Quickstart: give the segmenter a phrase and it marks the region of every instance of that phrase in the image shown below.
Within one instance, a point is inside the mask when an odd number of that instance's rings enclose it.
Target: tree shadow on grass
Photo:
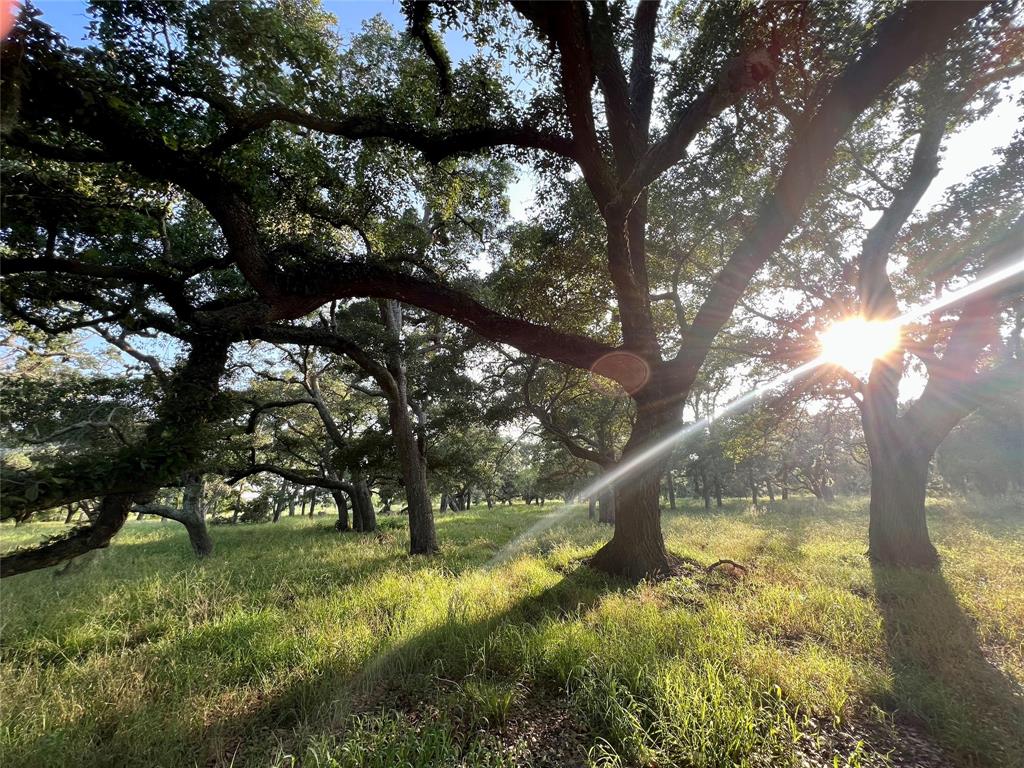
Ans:
[[[222,690],[208,690],[210,706],[219,693],[225,693],[226,714],[217,716],[216,708],[198,721],[184,698],[179,711],[167,702],[153,710],[147,698],[127,699],[106,709],[58,724],[39,735],[37,747],[26,743],[24,755],[63,754],[60,742],[86,740],[91,746],[79,757],[81,764],[100,765],[116,754],[119,765],[264,765],[275,742],[302,744],[305,736],[337,732],[353,711],[379,711],[385,705],[400,710],[437,700],[436,679],[459,680],[478,666],[494,634],[503,628],[525,633],[542,619],[589,608],[610,590],[627,587],[582,567],[542,591],[530,591],[504,610],[481,617],[473,606],[452,600],[440,624],[419,634],[402,633],[402,616],[376,624],[378,653],[356,667],[343,645],[311,670],[302,664],[301,638],[278,642],[279,623],[288,616],[263,610],[200,627],[185,636],[157,638],[152,662],[161,668],[176,665],[191,676],[203,673],[202,661],[192,670],[183,669],[181,660],[211,654],[222,662]],[[291,585],[275,581],[274,574],[283,573],[253,541],[252,551],[236,553],[236,561],[221,564],[224,574],[264,600],[266,608],[281,607],[294,587],[302,597],[345,584],[356,591],[398,564],[398,577],[415,581],[421,573],[442,571],[450,578],[483,563],[457,558],[457,563],[444,563],[442,559],[397,557],[390,542],[341,575],[333,565],[309,563]],[[128,561],[148,562],[153,571],[174,580],[195,567],[195,562],[165,539],[129,543],[109,564],[117,569],[98,568],[85,576],[109,581],[133,570]],[[298,671],[291,683],[254,694],[251,704],[229,703],[230,695],[248,690],[261,660],[279,667],[282,657],[293,658]],[[274,534],[295,544],[321,538],[319,530],[286,528]],[[302,551],[280,542],[274,550],[293,560]],[[143,722],[160,734],[157,738],[138,738]],[[387,638],[388,626],[400,631],[395,642]],[[501,671],[497,658],[487,660],[495,672]],[[497,581],[509,577],[500,569],[492,574]],[[223,590],[225,581],[211,581]]]
[[[441,624],[392,644],[384,643],[379,652],[353,671],[343,658],[327,663],[312,676],[301,677],[242,716],[233,715],[211,723],[193,735],[197,760],[211,766],[265,764],[268,746],[275,742],[294,747],[300,755],[306,736],[343,732],[352,714],[377,714],[388,712],[412,716],[413,721],[422,722],[444,708],[444,701],[469,677],[513,682],[526,676],[524,644],[528,644],[531,629],[546,620],[586,612],[609,593],[633,586],[582,567],[563,575],[557,583],[538,592],[527,594],[499,613],[473,618],[473,607],[452,600]],[[471,739],[481,735],[470,726],[461,737]],[[499,571],[493,577],[504,578]]]
[[[897,720],[923,726],[945,747],[966,765],[1018,767],[1024,766],[1024,689],[990,662],[981,647],[975,629],[975,621],[964,612],[942,574],[923,571],[902,571],[874,566],[873,576],[894,678],[892,699],[881,703],[896,713]]]

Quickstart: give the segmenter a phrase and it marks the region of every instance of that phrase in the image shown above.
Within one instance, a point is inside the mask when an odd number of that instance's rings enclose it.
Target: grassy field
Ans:
[[[499,551],[542,515],[536,507],[477,509],[439,519],[443,556],[428,560],[404,556],[405,532],[396,520],[378,535],[337,534],[329,517],[213,529],[217,553],[201,565],[189,553],[184,530],[172,523],[132,522],[109,549],[57,576],[51,570],[3,582],[0,763],[5,766],[436,766],[637,765],[646,766],[907,765],[1024,766],[1024,515],[1019,500],[979,512],[966,502],[935,501],[929,514],[944,564],[941,574],[901,574],[871,568],[864,557],[867,521],[863,499],[819,507],[799,501],[754,511],[739,501],[712,515],[692,508],[664,515],[670,550],[704,564],[728,557],[749,567],[746,574],[727,567],[636,587],[601,577],[579,563],[609,534],[578,510],[506,560]],[[59,531],[59,524],[2,527],[4,549]]]

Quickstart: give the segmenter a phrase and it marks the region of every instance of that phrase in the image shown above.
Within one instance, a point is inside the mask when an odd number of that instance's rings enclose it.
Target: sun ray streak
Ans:
[[[755,403],[762,397],[804,376],[820,366],[832,362],[825,354],[819,356],[731,400],[709,416],[687,425],[669,434],[602,475],[576,495],[571,503],[564,504],[536,522],[493,556],[486,567],[492,567],[507,560],[534,538],[567,517],[573,510],[573,506],[590,497],[597,495],[641,466],[709,429],[715,420],[739,412]],[[962,301],[994,285],[1024,272],[1024,258],[1017,261],[944,296],[910,309],[891,321],[893,325],[900,326]]]

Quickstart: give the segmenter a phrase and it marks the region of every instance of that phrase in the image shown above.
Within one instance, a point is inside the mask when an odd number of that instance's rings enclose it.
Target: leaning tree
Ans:
[[[307,5],[142,4],[97,6],[97,47],[70,50],[26,9],[2,50],[5,143],[41,161],[88,165],[115,179],[169,186],[202,208],[216,227],[221,256],[202,274],[168,274],[158,261],[130,267],[99,254],[37,251],[11,259],[4,269],[24,275],[84,275],[95,280],[147,286],[190,323],[192,357],[179,374],[186,379],[226,355],[225,339],[264,337],[333,300],[364,296],[395,300],[449,317],[493,341],[617,380],[635,402],[636,418],[622,457],[628,459],[674,428],[706,355],[753,279],[797,225],[832,163],[837,144],[869,106],[899,83],[909,67],[945,45],[985,3],[910,4],[885,13],[872,6],[715,4],[661,14],[658,2],[639,3],[631,17],[623,5],[518,2],[475,7],[467,15],[445,4],[408,4],[412,38],[427,54],[412,61],[412,42],[393,44],[400,66],[348,65],[338,53],[324,15]],[[369,170],[352,161],[357,143],[386,143],[397,158],[413,155],[437,164],[457,155],[515,153],[547,169],[579,173],[604,227],[602,268],[611,284],[618,338],[606,341],[495,309],[470,284],[442,280],[411,265],[382,261],[353,241],[310,225],[295,202],[296,177],[338,185]],[[754,210],[735,211],[736,235],[700,285],[696,311],[673,333],[663,333],[652,307],[653,277],[667,273],[648,246],[649,192],[678,167],[695,168],[754,136],[762,150],[747,171],[762,193]],[[670,569],[659,520],[658,492],[663,462],[652,461],[619,483],[615,534],[591,562],[607,571],[640,578]],[[454,66],[431,31],[433,23],[460,27],[494,51]],[[521,70],[536,87],[517,92],[496,59]],[[802,117],[790,124],[768,97],[777,88]],[[206,292],[212,270],[237,281],[233,291]],[[202,386],[170,388],[179,404],[215,382],[207,376]],[[58,502],[66,485],[50,479],[38,496]]]

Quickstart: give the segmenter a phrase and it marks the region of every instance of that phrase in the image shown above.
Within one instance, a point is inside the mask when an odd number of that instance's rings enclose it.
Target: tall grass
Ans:
[[[603,577],[580,564],[609,534],[579,511],[502,564],[486,569],[497,551],[547,512],[531,506],[465,512],[439,518],[443,554],[435,559],[409,558],[402,527],[374,536],[335,533],[328,519],[286,519],[276,525],[215,528],[216,555],[204,563],[194,561],[178,525],[133,521],[109,549],[58,577],[51,570],[3,582],[1,600],[3,630],[0,660],[0,765],[78,765],[483,766],[542,765],[795,765],[810,757],[829,765],[885,764],[885,754],[908,728],[963,765],[1024,765],[1024,514],[1015,502],[988,511],[941,499],[929,511],[944,565],[940,575],[872,570],[864,557],[866,517],[863,499],[822,506],[801,500],[754,510],[739,501],[711,514],[692,507],[664,516],[670,550],[703,563],[727,556],[751,567],[745,578],[697,573],[653,584],[630,585]],[[0,528],[5,549],[59,530],[55,523]]]

